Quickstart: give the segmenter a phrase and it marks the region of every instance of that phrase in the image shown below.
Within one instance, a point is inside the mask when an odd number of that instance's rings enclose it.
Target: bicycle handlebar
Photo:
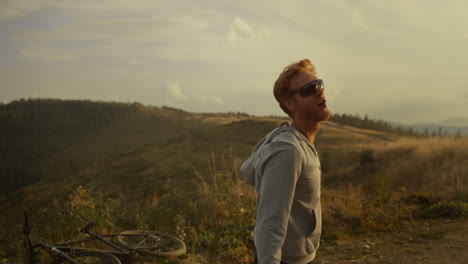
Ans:
[[[89,221],[86,225],[78,230],[79,232],[83,233],[87,233],[92,226],[94,226],[94,222],[93,221]]]

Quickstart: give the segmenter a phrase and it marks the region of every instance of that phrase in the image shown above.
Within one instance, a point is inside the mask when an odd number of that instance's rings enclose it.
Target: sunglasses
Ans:
[[[324,91],[324,85],[323,80],[319,79],[317,79],[306,84],[300,88],[292,92],[291,95],[296,94],[294,93],[299,92],[300,96],[303,97],[314,95],[316,94],[318,90]]]

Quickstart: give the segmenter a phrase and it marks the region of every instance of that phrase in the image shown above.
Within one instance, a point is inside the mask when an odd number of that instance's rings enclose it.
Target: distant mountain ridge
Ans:
[[[396,127],[401,127],[407,129],[411,129],[416,132],[423,135],[432,136],[464,136],[468,135],[468,125],[464,126],[455,126],[449,124],[455,124],[455,122],[449,121],[438,124],[439,123],[422,123],[408,124],[404,124],[393,122],[391,124]],[[456,123],[458,124],[462,119],[457,119]]]
[[[468,118],[460,117],[456,118],[452,118],[443,120],[437,123],[444,126],[455,127],[468,127]]]

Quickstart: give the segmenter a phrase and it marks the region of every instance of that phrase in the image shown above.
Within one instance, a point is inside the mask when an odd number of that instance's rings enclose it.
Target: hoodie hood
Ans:
[[[256,164],[262,152],[263,148],[269,144],[273,141],[275,137],[281,133],[289,131],[294,134],[299,133],[294,127],[290,127],[288,123],[283,123],[280,127],[276,128],[270,132],[257,144],[249,157],[242,165],[239,170],[241,176],[245,182],[251,185],[255,186],[256,182],[256,174],[255,172]],[[301,136],[305,137],[306,136],[300,135]]]

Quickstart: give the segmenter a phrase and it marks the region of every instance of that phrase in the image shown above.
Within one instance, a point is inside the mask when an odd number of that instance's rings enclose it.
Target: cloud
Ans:
[[[178,101],[184,101],[188,99],[187,97],[182,91],[179,86],[179,83],[177,82],[167,83],[165,89],[166,95],[170,101],[174,99]]]
[[[24,30],[21,26],[14,24],[18,29],[9,36],[4,36],[4,41],[8,40],[24,53],[24,57],[47,62],[55,59],[45,56],[29,56],[28,54],[44,53],[45,49],[49,55],[61,54],[57,60],[62,60],[65,56],[70,59],[87,57],[91,58],[97,56],[119,58],[125,63],[136,57],[175,59],[196,58],[200,60],[217,57],[213,52],[225,36],[218,33],[229,22],[223,15],[208,7],[184,5],[176,3],[172,4],[158,3],[151,1],[134,1],[138,3],[116,0],[110,4],[105,1],[55,1],[43,2],[34,6],[31,1],[26,0],[30,7],[21,8],[20,1],[11,2],[11,10],[37,10],[47,7],[47,17],[52,18],[45,23],[39,14],[31,13],[27,20],[36,22],[38,28]],[[25,11],[21,14],[26,15],[29,11]]]
[[[226,37],[227,42],[232,45],[244,41],[256,40],[260,40],[264,38],[268,32],[264,31],[258,31],[253,29],[245,20],[238,16],[236,16],[231,23],[228,30]]]
[[[171,82],[166,84],[163,88],[163,99],[162,104],[166,105],[180,108],[193,111],[198,111],[201,109],[210,109],[210,107],[218,107],[224,105],[224,100],[216,95],[191,95],[187,94],[180,88],[180,84],[177,82]]]

